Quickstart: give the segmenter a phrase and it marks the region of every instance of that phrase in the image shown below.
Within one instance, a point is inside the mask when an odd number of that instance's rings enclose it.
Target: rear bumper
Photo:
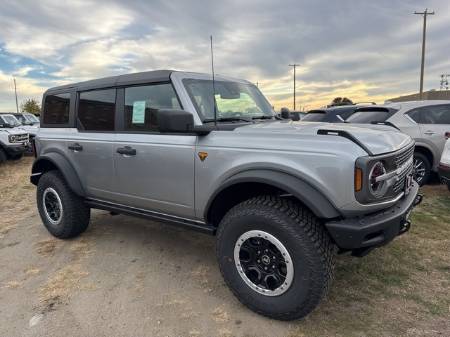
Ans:
[[[438,168],[440,178],[443,183],[450,184],[450,166],[445,166],[447,165],[440,164]]]
[[[341,250],[352,250],[355,255],[362,255],[372,249],[383,245],[389,242],[399,235],[404,233],[409,230],[410,224],[408,219],[410,211],[421,202],[422,196],[418,194],[419,186],[413,181],[409,194],[401,199],[393,206],[387,209],[361,217],[344,219],[337,221],[332,221],[325,224],[331,236]]]

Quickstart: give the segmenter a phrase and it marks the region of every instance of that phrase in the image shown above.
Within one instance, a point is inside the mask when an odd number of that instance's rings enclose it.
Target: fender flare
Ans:
[[[72,191],[79,196],[84,197],[85,193],[83,186],[79,177],[75,170],[66,157],[59,153],[55,152],[50,152],[43,155],[36,159],[32,167],[32,174],[30,178],[30,182],[35,185],[37,185],[39,180],[43,173],[48,172],[48,163],[57,168],[61,173]]]
[[[241,183],[263,183],[281,189],[294,196],[313,212],[317,217],[327,219],[336,218],[342,216],[336,208],[323,193],[319,191],[310,184],[302,179],[280,171],[264,169],[255,169],[241,172],[234,175],[225,180],[220,186],[212,195],[208,201],[204,215],[206,220],[210,208],[217,196],[228,187]]]

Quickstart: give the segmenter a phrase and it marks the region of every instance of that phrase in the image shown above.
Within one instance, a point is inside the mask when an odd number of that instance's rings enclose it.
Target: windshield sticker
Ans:
[[[145,111],[146,101],[135,101],[133,104],[132,123],[135,124],[144,124],[145,122]]]

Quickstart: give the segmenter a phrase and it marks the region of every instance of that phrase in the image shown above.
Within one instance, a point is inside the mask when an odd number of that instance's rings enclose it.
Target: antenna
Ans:
[[[212,78],[213,96],[214,116],[214,123],[216,127],[217,125],[217,110],[215,98],[216,91],[215,90],[215,78],[214,63],[213,44],[213,37],[214,36],[210,35],[210,40],[211,60]]]

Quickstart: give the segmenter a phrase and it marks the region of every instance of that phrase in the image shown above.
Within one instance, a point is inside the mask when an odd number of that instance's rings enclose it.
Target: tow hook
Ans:
[[[415,199],[413,205],[414,203],[414,207],[415,206],[419,205],[422,201],[423,200],[423,196],[422,194],[418,194]]]
[[[399,232],[399,235],[401,235],[405,233],[409,230],[411,226],[411,222],[410,220],[406,220],[402,225]]]

